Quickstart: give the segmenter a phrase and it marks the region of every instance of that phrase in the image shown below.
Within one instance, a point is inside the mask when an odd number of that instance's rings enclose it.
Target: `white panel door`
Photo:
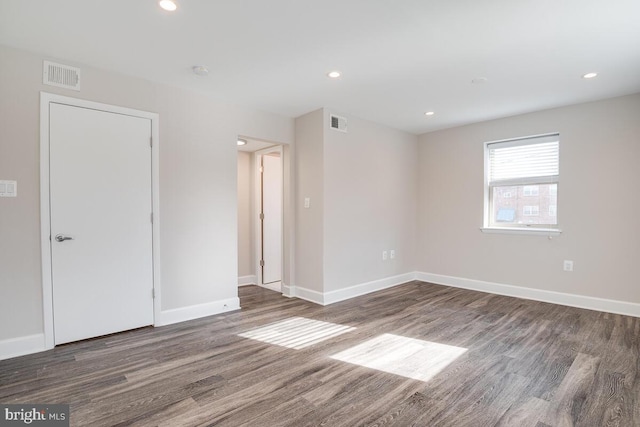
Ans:
[[[60,344],[149,325],[153,323],[153,302],[152,227],[150,215],[152,211],[151,136],[151,123],[149,119],[59,104],[50,103],[50,190],[53,303],[55,343]]]
[[[281,158],[278,153],[262,155],[263,177],[262,189],[263,211],[264,216],[263,223],[263,259],[264,263],[263,272],[263,284],[277,282],[281,280],[282,265],[282,190],[283,186],[282,177],[282,169]]]

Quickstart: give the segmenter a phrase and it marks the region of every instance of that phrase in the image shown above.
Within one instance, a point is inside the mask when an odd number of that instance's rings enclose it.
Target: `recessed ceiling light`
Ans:
[[[247,144],[247,141],[243,139],[237,139],[237,144],[238,146],[242,146]]]
[[[169,11],[174,11],[177,9],[177,5],[174,1],[170,0],[163,0],[159,1],[159,4],[162,9]]]
[[[592,72],[585,74],[582,77],[582,78],[587,79],[591,79],[597,77],[598,73]]]
[[[328,73],[327,76],[333,79],[339,78],[341,75],[342,74],[338,71],[332,71]]]
[[[425,112],[425,116],[432,116],[436,113],[432,111],[427,111],[429,112]]]
[[[208,75],[209,71],[207,67],[203,65],[192,66],[192,70],[196,75],[205,77],[206,76]]]

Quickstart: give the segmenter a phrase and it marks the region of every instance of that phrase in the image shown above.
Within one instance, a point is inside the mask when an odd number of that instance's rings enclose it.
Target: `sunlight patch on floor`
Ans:
[[[237,335],[238,336],[276,345],[294,349],[301,349],[337,336],[356,329],[357,328],[327,322],[299,317],[293,317],[258,328]]]
[[[468,349],[390,334],[384,334],[351,348],[331,356],[331,358],[337,360],[409,378],[423,381],[427,381],[435,376],[460,356],[465,353]]]

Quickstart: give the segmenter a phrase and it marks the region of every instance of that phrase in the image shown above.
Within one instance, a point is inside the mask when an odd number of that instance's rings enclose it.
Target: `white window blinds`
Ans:
[[[556,134],[487,144],[489,169],[488,178],[489,185],[514,185],[526,183],[534,183],[557,182],[559,173],[559,135]]]

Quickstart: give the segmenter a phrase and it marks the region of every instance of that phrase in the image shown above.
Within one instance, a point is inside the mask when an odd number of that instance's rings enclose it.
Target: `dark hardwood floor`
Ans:
[[[274,292],[253,286],[239,288],[243,310],[165,327],[147,328],[62,346],[46,352],[0,362],[0,403],[70,403],[72,426],[132,425],[203,426],[506,426],[640,426],[640,319],[415,282],[410,283],[326,307],[284,297]]]

